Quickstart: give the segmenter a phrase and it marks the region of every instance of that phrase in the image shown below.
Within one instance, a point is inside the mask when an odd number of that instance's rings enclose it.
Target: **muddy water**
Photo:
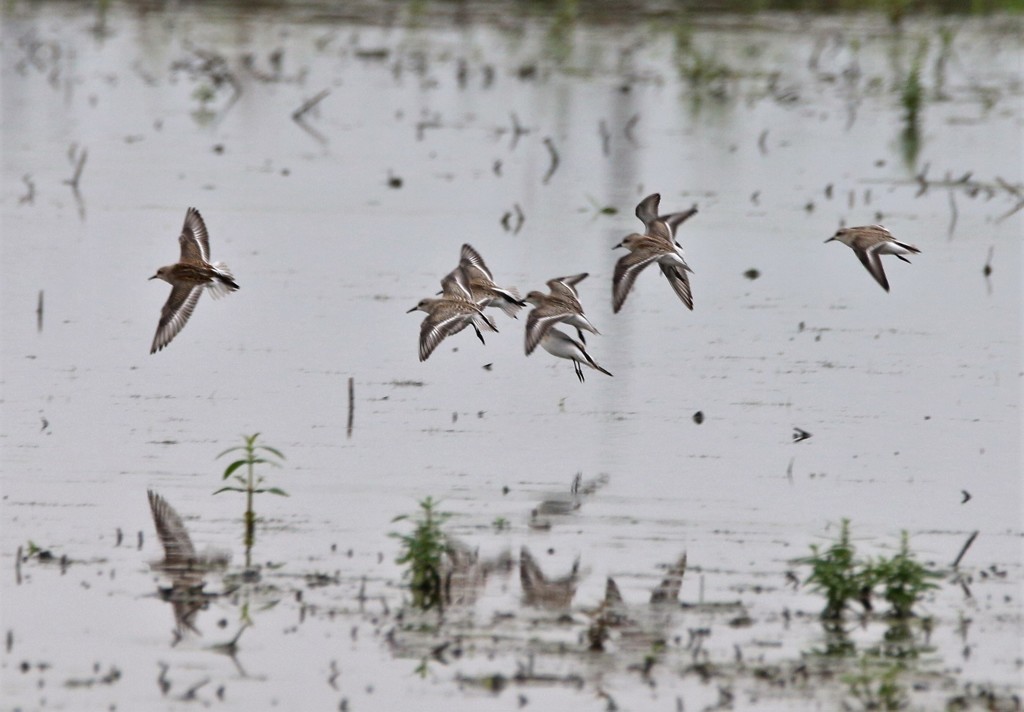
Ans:
[[[64,6],[13,6],[3,17],[2,360],[4,707],[12,709],[180,709],[191,699],[239,708],[399,709],[413,701],[434,709],[505,709],[520,703],[626,709],[827,707],[863,703],[839,677],[786,675],[827,645],[815,617],[823,600],[786,583],[793,564],[848,516],[863,554],[892,554],[904,529],[922,560],[947,570],[972,531],[980,532],[961,564],[971,596],[948,579],[923,607],[935,623],[918,665],[901,680],[916,706],[936,706],[965,691],[1021,689],[1021,211],[1020,20],[997,17],[916,19],[894,32],[880,17],[724,16],[554,25],[513,11],[448,19],[443,8],[358,19],[292,12],[138,12],[115,6],[103,19]],[[415,350],[421,314],[405,314],[456,262],[463,241],[476,246],[501,282],[532,290],[551,277],[588,270],[580,295],[601,335],[587,339],[591,353],[615,378],[592,372],[579,384],[568,362],[522,353],[522,324],[500,314],[485,347],[464,331],[420,364]],[[488,558],[526,545],[553,578],[581,562],[581,578],[569,619],[521,607],[519,575],[499,572],[436,633],[418,637],[394,618],[404,598],[392,520],[428,494],[441,499],[453,534]],[[631,213],[639,198],[659,190],[664,210],[700,209],[679,233],[691,266],[695,310],[689,314],[658,275],[643,273],[620,314],[611,313],[612,246],[639,225]],[[187,205],[203,210],[215,258],[228,262],[243,288],[226,300],[203,298],[189,324],[164,352],[147,354],[167,286],[145,278],[178,255],[174,238]],[[145,491],[156,489],[182,514],[197,546],[234,550],[234,568],[209,578],[205,591],[235,591],[210,603],[180,639],[149,562],[160,557]],[[268,477],[292,496],[258,498],[260,586],[239,585],[242,498],[209,495],[220,485],[218,453],[257,430],[289,459]],[[881,222],[923,251],[909,265],[886,259],[892,293],[883,292],[844,245],[822,243],[838,226]],[[615,631],[606,653],[586,653],[585,633],[609,575],[616,579],[636,625]],[[685,549],[689,563],[678,609],[659,617],[645,607],[650,590]],[[899,91],[918,56],[925,95],[915,156],[907,148]],[[576,473],[600,485],[567,514],[530,514],[542,501],[565,496]],[[245,602],[255,625],[243,633],[234,659],[209,648],[234,637]],[[23,561],[16,581],[16,551],[32,542],[69,564]],[[879,622],[850,632],[863,649],[885,633]],[[479,680],[530,672],[497,695]],[[660,634],[667,646],[652,670],[637,672]],[[330,93],[296,123],[291,114],[325,89]],[[353,431],[347,436],[349,377],[355,382]],[[76,193],[65,183],[87,151]],[[756,665],[778,665],[778,676],[752,674]],[[794,444],[794,426],[812,435]]]

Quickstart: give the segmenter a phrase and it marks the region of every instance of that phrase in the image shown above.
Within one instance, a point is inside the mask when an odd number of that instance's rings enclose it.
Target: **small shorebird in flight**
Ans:
[[[582,331],[586,330],[594,334],[600,334],[584,313],[575,285],[587,277],[588,272],[575,275],[555,278],[547,282],[549,293],[545,294],[535,290],[528,293],[524,300],[535,307],[528,315],[526,327],[525,352],[528,356],[540,343],[547,331],[560,321],[576,328],[581,343],[586,343]]]
[[[685,261],[682,248],[675,239],[675,232],[679,225],[697,212],[696,206],[683,212],[658,216],[660,195],[656,193],[646,197],[637,205],[635,214],[645,225],[645,234],[632,233],[613,248],[624,247],[631,251],[617,261],[613,278],[613,311],[618,313],[639,273],[650,264],[657,263],[677,295],[689,309],[693,310],[693,301],[687,272],[693,272]]]
[[[851,248],[865,267],[887,293],[890,289],[880,257],[884,254],[893,254],[906,263],[911,263],[904,255],[921,253],[917,247],[896,240],[886,228],[880,225],[840,228],[833,236],[827,239],[826,243],[834,240],[842,242]]]
[[[425,361],[445,337],[458,333],[468,326],[472,326],[481,343],[485,343],[478,324],[491,331],[498,332],[497,328],[493,321],[484,313],[481,306],[467,299],[445,295],[439,298],[424,298],[415,306],[406,312],[410,313],[419,310],[426,312],[428,316],[422,321],[419,344],[419,361]]]
[[[215,298],[225,295],[240,288],[227,266],[223,262],[209,263],[210,252],[207,229],[198,210],[190,207],[187,211],[182,231],[178,238],[181,250],[179,262],[159,268],[150,279],[161,279],[171,284],[172,289],[162,311],[151,349],[151,355],[167,346],[184,327],[191,315],[204,289],[209,289]]]
[[[495,283],[491,272],[478,252],[469,244],[462,245],[459,265],[442,280],[442,293],[448,296],[459,296],[483,307],[488,306],[500,308],[510,317],[517,318],[517,312],[526,305],[515,288],[501,288]]]

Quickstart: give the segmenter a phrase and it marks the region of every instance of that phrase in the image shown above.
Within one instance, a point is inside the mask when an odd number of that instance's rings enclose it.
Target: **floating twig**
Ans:
[[[504,213],[501,219],[500,223],[506,232],[510,231],[514,234],[518,234],[525,220],[524,214],[519,204],[515,203],[512,210]],[[513,227],[512,220],[514,216],[515,223]]]
[[[602,144],[602,151],[605,156],[610,155],[610,139],[611,137],[605,121],[601,118],[598,129]]]
[[[768,152],[766,143],[769,131],[767,129],[763,130],[758,139],[757,145],[762,155],[766,155]]]
[[[296,110],[292,114],[292,119],[297,122],[301,123],[303,121],[305,114],[311,110],[325,98],[329,95],[330,91],[329,89],[324,89],[310,99],[306,101]]]
[[[559,164],[559,157],[554,145],[553,140],[549,137],[545,137],[543,141],[549,152],[551,160],[551,163],[548,170],[543,178],[542,182],[546,185],[557,169]]]
[[[512,127],[512,143],[511,141],[510,149],[514,150],[520,137],[528,134],[531,130],[522,126],[519,122],[517,115],[513,112],[511,113]]]
[[[992,264],[992,260],[994,252],[994,246],[990,246],[987,257],[986,262],[983,268],[983,274],[987,280],[991,275],[993,271]]]
[[[88,150],[84,147],[77,156],[77,161],[74,173],[71,179],[65,180],[64,183],[72,187],[72,190],[77,194],[81,177],[88,154]],[[70,153],[71,160],[75,160],[76,147],[72,146]]]
[[[1022,199],[1012,208],[1007,212],[1002,215],[995,220],[995,223],[998,224],[1020,211],[1022,209],[1024,209],[1024,199]]]
[[[968,549],[973,543],[980,532],[976,530],[970,535],[952,564],[952,569],[957,569],[963,557]]]
[[[210,678],[206,678],[186,690],[184,694],[180,696],[181,701],[191,701],[196,699],[196,694],[199,689],[210,682]]]
[[[423,119],[416,123],[417,139],[419,141],[423,141],[425,130],[429,128],[439,128],[442,126],[439,115],[435,114],[428,119]]]
[[[40,289],[38,296],[36,313],[37,319],[37,331],[41,332],[43,327],[44,305],[44,291]]]
[[[320,132],[308,124],[305,119],[306,114],[319,104],[330,93],[330,89],[325,89],[306,101],[297,109],[292,113],[291,117],[296,124],[320,143],[327,143],[327,138]]]

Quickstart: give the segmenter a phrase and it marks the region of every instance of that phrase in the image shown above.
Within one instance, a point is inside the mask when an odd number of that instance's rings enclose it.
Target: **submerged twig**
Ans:
[[[625,124],[623,131],[625,138],[631,143],[635,145],[638,144],[633,134],[633,130],[640,119],[640,114],[638,113],[632,116]]]
[[[44,291],[40,289],[38,296],[36,313],[37,319],[37,331],[41,333],[43,326],[44,304]]]
[[[33,204],[35,195],[35,185],[31,178],[31,174],[24,174],[21,181],[26,185],[27,193],[19,198],[19,204]]]
[[[611,136],[606,123],[603,119],[600,119],[598,129],[602,144],[602,151],[605,156],[610,155],[610,140]]]
[[[951,188],[948,192],[951,213],[950,222],[948,229],[948,238],[952,239],[958,219],[958,210],[955,198],[955,193]]]
[[[354,415],[354,378],[349,376],[348,383],[348,409],[347,432],[347,437],[351,438],[353,429]]]

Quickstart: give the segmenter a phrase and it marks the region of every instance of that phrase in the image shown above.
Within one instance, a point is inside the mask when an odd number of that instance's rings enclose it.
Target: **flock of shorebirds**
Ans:
[[[471,326],[483,344],[483,330],[498,332],[496,324],[483,309],[495,306],[514,319],[522,308],[532,306],[526,321],[525,352],[529,356],[538,345],[552,355],[572,361],[578,380],[584,381],[583,365],[612,376],[588,354],[583,332],[600,333],[585,315],[576,285],[588,276],[588,272],[548,280],[548,294],[532,290],[522,299],[516,289],[499,286],[480,254],[469,243],[462,246],[459,264],[441,280],[439,296],[422,299],[409,313],[419,310],[428,313],[420,328],[419,360],[424,362],[444,339]],[[205,288],[217,298],[240,288],[225,263],[211,263],[207,229],[198,210],[189,207],[179,239],[181,254],[178,263],[160,268],[150,279],[160,278],[173,286],[163,308],[151,349],[152,354],[168,345],[186,324]],[[644,232],[627,235],[615,248],[626,248],[629,252],[616,262],[612,282],[613,312],[619,313],[638,275],[649,265],[657,263],[676,295],[690,311],[694,308],[688,273],[692,272],[675,237],[678,226],[697,213],[697,207],[682,212],[659,215],[660,194],[653,193],[638,203],[635,213],[644,226]],[[836,240],[850,247],[877,282],[888,292],[889,286],[880,257],[889,253],[908,263],[905,255],[920,253],[917,247],[896,240],[883,225],[841,228],[825,242]],[[576,329],[577,339],[557,327],[559,323]]]

